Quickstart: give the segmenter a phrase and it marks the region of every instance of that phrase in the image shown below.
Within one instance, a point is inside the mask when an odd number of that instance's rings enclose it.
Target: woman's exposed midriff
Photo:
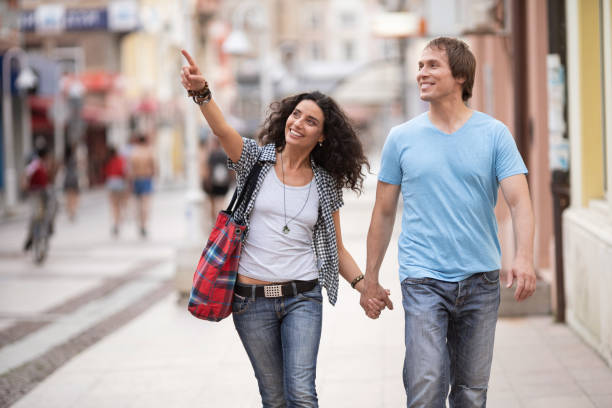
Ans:
[[[258,285],[266,285],[270,284],[279,283],[280,282],[274,282],[264,281],[244,276],[245,275],[238,274],[237,281],[241,283],[253,285],[253,284]]]

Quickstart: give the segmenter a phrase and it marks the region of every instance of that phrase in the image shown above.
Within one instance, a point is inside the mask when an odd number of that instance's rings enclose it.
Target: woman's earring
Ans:
[[[323,146],[323,142],[321,141],[318,142],[320,148],[321,147]]]

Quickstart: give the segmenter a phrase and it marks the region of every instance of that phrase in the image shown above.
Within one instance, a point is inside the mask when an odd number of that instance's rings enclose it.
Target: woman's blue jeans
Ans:
[[[233,319],[237,331],[253,366],[264,408],[319,407],[315,387],[316,367],[322,324],[322,297],[321,288],[318,284],[313,290],[301,293],[294,297],[276,298],[247,298],[235,295],[233,301]]]
[[[450,408],[485,407],[488,383],[492,360],[495,330],[500,299],[499,271],[477,273],[460,282],[445,282],[429,278],[415,279],[407,278],[402,283],[403,304],[405,312],[405,338],[406,350],[403,374],[408,407],[444,408],[447,394]]]

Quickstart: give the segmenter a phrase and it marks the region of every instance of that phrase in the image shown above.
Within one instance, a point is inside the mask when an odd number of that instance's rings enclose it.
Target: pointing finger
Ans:
[[[181,52],[182,54],[186,59],[190,65],[194,67],[196,66],[195,62],[191,56],[186,50],[182,49]]]

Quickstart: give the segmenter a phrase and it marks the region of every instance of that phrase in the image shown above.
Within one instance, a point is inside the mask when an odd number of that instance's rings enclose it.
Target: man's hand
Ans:
[[[506,287],[510,289],[516,277],[517,286],[513,297],[519,302],[526,299],[534,293],[536,288],[536,277],[532,262],[524,258],[516,258],[513,262],[511,270],[507,273],[506,280]]]
[[[184,56],[189,64],[189,66],[183,66],[181,72],[181,82],[185,89],[189,91],[199,91],[203,89],[208,84],[190,54],[185,50],[181,50],[182,55]]]
[[[389,297],[390,292],[382,287],[378,282],[370,282],[364,279],[365,287],[362,293],[361,292],[360,304],[368,317],[374,319],[378,318],[382,310],[386,307],[393,311],[393,304]]]

